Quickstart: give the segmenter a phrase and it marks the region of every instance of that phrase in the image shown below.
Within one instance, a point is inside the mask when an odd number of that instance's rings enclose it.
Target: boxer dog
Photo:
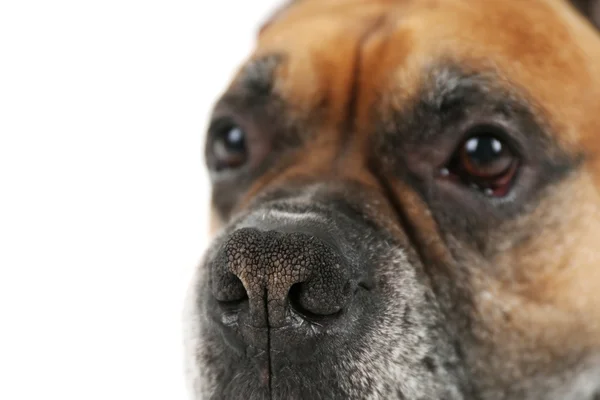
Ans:
[[[600,1],[534,0],[298,0],[285,5],[261,28],[256,49],[216,105],[207,136],[206,158],[213,185],[214,238],[191,289],[188,346],[190,378],[195,399],[497,399],[600,400],[600,34],[595,26],[600,20]]]

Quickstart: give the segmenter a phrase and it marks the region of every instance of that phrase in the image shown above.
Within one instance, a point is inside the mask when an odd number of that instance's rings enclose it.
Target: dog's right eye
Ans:
[[[517,155],[503,138],[502,130],[496,127],[484,125],[471,129],[467,138],[463,141],[455,152],[449,164],[443,169],[442,175],[461,182],[486,194],[491,197],[504,197],[509,192],[520,163]]]
[[[218,171],[226,170],[237,169],[245,165],[248,159],[247,136],[243,128],[231,121],[219,121],[210,128],[210,142],[209,146],[213,159],[213,168]]]

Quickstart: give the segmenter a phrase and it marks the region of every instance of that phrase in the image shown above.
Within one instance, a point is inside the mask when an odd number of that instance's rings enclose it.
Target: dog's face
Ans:
[[[565,0],[300,0],[283,7],[260,32],[257,49],[216,106],[207,141],[206,158],[212,176],[215,237],[192,288],[190,329],[188,335],[191,376],[197,398],[232,399],[598,399],[600,388],[600,34]],[[595,2],[577,2],[591,20],[600,13]]]

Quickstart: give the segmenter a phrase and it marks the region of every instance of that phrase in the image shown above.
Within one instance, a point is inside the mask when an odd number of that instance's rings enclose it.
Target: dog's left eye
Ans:
[[[240,126],[230,122],[216,124],[216,125],[211,131],[212,138],[210,143],[212,153],[215,160],[215,165],[216,170],[235,169],[242,167],[247,161],[248,156],[247,143],[247,137],[246,133]]]
[[[484,127],[473,128],[455,152],[450,162],[442,171],[442,175],[458,181],[491,197],[503,197],[508,193],[519,164],[518,157],[511,147],[495,127]]]

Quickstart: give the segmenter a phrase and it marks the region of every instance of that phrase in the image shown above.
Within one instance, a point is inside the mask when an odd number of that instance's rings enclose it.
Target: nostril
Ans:
[[[288,295],[289,306],[298,313],[308,318],[317,318],[329,316],[335,316],[341,312],[344,304],[339,304],[340,302],[336,300],[335,296],[328,295],[323,291],[315,290],[309,283],[301,282],[291,286]]]
[[[213,292],[215,297],[219,302],[234,305],[247,300],[248,296],[242,281],[235,275],[231,273],[226,273],[220,277],[219,281],[213,285]]]
[[[288,296],[289,305],[296,313],[300,314],[305,317],[311,318],[315,318],[320,316],[308,309],[304,303],[306,303],[302,298],[302,289],[303,283],[297,283],[292,285],[289,291]]]
[[[352,283],[349,281],[344,285],[343,290],[343,294],[344,296],[348,296],[351,294],[352,288]]]

